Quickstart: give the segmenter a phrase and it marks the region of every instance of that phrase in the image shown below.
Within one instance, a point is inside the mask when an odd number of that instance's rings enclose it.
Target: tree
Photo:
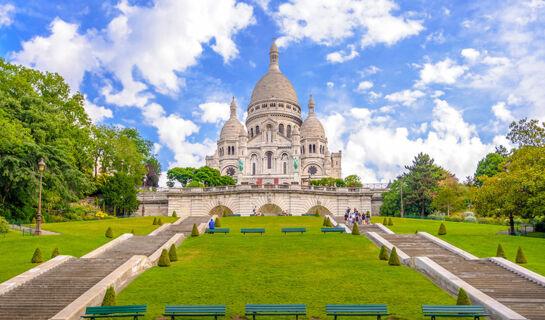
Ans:
[[[353,174],[346,177],[344,181],[346,186],[351,187],[351,186],[358,187],[362,187],[361,178],[357,175]]]
[[[507,139],[520,147],[528,146],[537,147],[545,147],[545,121],[540,124],[538,120],[528,120],[525,118],[518,121],[518,123],[514,121],[510,124],[510,130],[507,135]]]
[[[475,184],[478,186],[482,186],[482,182],[478,177],[485,175],[491,177],[502,171],[505,164],[505,158],[496,153],[489,153],[486,157],[479,161],[474,177]]]
[[[449,176],[440,182],[440,186],[438,191],[434,198],[433,198],[431,206],[436,210],[444,212],[449,216],[452,211],[457,212],[455,211],[463,210],[464,206],[464,192],[466,189],[458,183],[457,179],[453,176]]]
[[[409,171],[403,178],[408,190],[404,194],[408,203],[416,203],[420,209],[420,213],[422,217],[426,215],[426,209],[431,203],[434,193],[436,192],[444,170],[434,164],[434,160],[429,157],[429,155],[420,152],[413,161],[412,165],[404,167]]]
[[[136,197],[137,195],[137,190],[134,183],[134,179],[130,176],[123,172],[117,172],[112,176],[107,177],[106,182],[101,189],[105,203],[111,208],[115,206],[120,209],[120,213],[131,213],[138,209],[139,203]]]
[[[172,168],[166,174],[170,182],[176,181],[180,182],[184,187],[217,186],[234,185],[235,183],[234,179],[230,176],[222,176],[218,170],[207,166],[204,166],[198,169],[187,167],[189,168]]]
[[[159,178],[161,174],[161,165],[159,161],[154,157],[156,156],[151,156],[146,162],[146,166],[147,172],[145,181],[144,185],[148,187],[158,187],[159,179]]]

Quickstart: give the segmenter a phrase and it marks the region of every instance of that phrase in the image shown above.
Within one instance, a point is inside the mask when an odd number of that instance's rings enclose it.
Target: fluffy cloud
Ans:
[[[506,102],[498,102],[498,103],[492,106],[492,111],[497,119],[503,122],[511,122],[515,120],[515,119],[511,113],[511,112],[507,107],[505,103]]]
[[[349,45],[350,53],[348,54],[343,50],[338,51],[328,54],[326,58],[328,62],[333,63],[340,63],[351,60],[358,56],[360,54],[356,51],[355,50],[355,46],[353,45]]]
[[[225,103],[215,102],[209,102],[198,105],[199,111],[201,121],[207,123],[217,123],[221,121],[225,121],[229,119],[230,111],[229,104]]]
[[[471,62],[475,62],[479,56],[480,54],[480,52],[472,48],[466,48],[461,51],[461,55],[469,61]]]
[[[370,81],[361,81],[358,85],[356,91],[360,92],[364,92],[373,87],[373,83]]]
[[[417,86],[424,86],[432,83],[449,84],[454,84],[458,78],[463,74],[467,67],[458,65],[455,62],[448,58],[435,64],[429,63],[425,63],[423,67],[420,71],[420,79],[417,83]]]
[[[425,93],[419,90],[411,90],[407,89],[402,91],[396,92],[385,96],[385,100],[386,99],[391,102],[398,102],[405,106],[412,106],[415,104],[416,100],[426,95],[425,94]]]
[[[12,17],[15,11],[15,7],[11,4],[7,3],[9,4],[0,4],[0,27],[5,26],[9,26],[13,21]]]
[[[424,28],[420,21],[404,18],[406,17],[392,15],[391,11],[397,9],[397,5],[391,0],[355,0],[335,1],[291,0],[290,2],[279,5],[278,10],[272,14],[284,36],[279,39],[279,45],[286,45],[290,42],[308,38],[315,42],[326,45],[331,45],[353,36],[357,32],[362,32],[360,43],[362,47],[370,46],[380,43],[391,45],[407,37],[418,34]]]
[[[112,118],[113,116],[112,110],[106,108],[101,106],[97,106],[97,105],[85,99],[84,102],[84,108],[88,116],[89,116],[93,123],[98,123],[102,122],[105,118]]]

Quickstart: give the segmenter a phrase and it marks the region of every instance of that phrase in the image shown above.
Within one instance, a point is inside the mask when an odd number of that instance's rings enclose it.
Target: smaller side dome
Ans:
[[[244,127],[240,121],[236,118],[236,111],[237,107],[234,96],[230,106],[230,117],[227,121],[222,128],[220,135],[220,139],[236,139],[244,132],[245,133]]]
[[[308,105],[309,109],[308,117],[304,120],[301,126],[301,138],[325,138],[325,131],[319,119],[315,117],[314,108],[314,101],[311,94]]]

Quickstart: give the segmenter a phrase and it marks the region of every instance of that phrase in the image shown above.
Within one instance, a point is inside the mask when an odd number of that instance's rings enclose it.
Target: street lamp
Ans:
[[[38,208],[37,221],[36,219],[37,224],[35,232],[35,235],[41,235],[41,202],[42,186],[42,182],[43,172],[45,169],[46,165],[43,159],[43,157],[38,164],[38,167],[40,174],[39,199]]]

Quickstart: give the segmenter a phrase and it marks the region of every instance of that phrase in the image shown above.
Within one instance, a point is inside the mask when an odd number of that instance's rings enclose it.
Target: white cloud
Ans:
[[[425,93],[419,90],[411,90],[407,89],[402,91],[396,92],[385,96],[385,100],[386,99],[391,102],[398,102],[405,106],[412,106],[415,104],[416,100],[426,95],[425,94]]]
[[[13,5],[8,3],[9,4],[0,4],[0,28],[4,26],[8,26],[12,24],[13,22],[13,16],[15,11],[15,7]]]
[[[498,102],[498,103],[492,106],[492,111],[497,119],[503,122],[511,122],[515,120],[515,119],[511,113],[511,112],[507,107],[505,103],[506,102]]]
[[[361,81],[358,85],[358,88],[355,90],[359,92],[364,92],[373,87],[373,83],[370,81]]]
[[[382,93],[378,93],[373,91],[371,91],[370,90],[369,95],[370,100],[374,101],[375,100],[381,97],[382,97]]]
[[[317,43],[331,45],[353,36],[357,33],[361,33],[360,43],[362,47],[370,46],[380,43],[391,45],[407,37],[418,34],[423,28],[421,21],[414,20],[392,15],[391,11],[397,9],[397,5],[392,1],[388,0],[377,1],[373,0],[316,1],[312,0],[291,0],[290,2],[279,5],[278,10],[272,14],[284,35],[278,41],[278,45],[285,46],[290,42],[308,38]]]
[[[473,63],[474,62],[476,61],[480,54],[480,52],[472,48],[466,48],[461,51],[461,55],[469,61]]]
[[[348,48],[350,49],[350,53],[347,54],[344,50],[337,51],[329,54],[326,57],[327,61],[331,63],[340,63],[351,60],[358,56],[359,54],[355,49],[355,45],[349,45]]]
[[[458,65],[453,61],[449,58],[446,59],[435,64],[425,63],[423,67],[420,71],[420,79],[416,85],[419,86],[424,86],[428,84],[434,83],[449,84],[454,84],[458,78],[463,74],[467,67]]]
[[[330,81],[326,83],[327,87],[329,88],[333,88],[335,84],[332,82]]]
[[[229,119],[230,113],[230,109],[229,104],[225,103],[215,102],[209,102],[198,105],[199,111],[201,121],[207,123],[217,123],[221,121],[225,121]]]
[[[97,106],[97,105],[85,99],[84,102],[84,107],[85,111],[93,123],[98,123],[102,122],[105,118],[113,118],[113,115],[112,110],[101,106]]]
[[[153,145],[153,149],[152,154],[158,154],[162,148],[162,145],[158,143],[154,143]]]

